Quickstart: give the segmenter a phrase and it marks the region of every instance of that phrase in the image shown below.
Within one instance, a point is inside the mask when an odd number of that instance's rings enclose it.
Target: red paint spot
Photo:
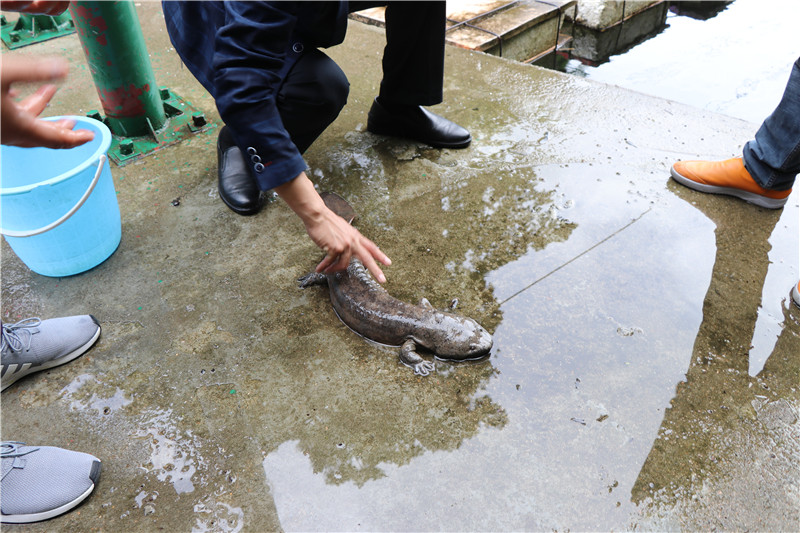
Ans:
[[[145,109],[142,101],[141,96],[149,91],[149,84],[145,84],[142,88],[138,88],[131,83],[128,87],[121,87],[116,90],[110,91],[103,89],[99,89],[100,95],[104,110],[109,117],[118,118],[123,117],[135,117],[145,115]]]
[[[105,34],[107,30],[107,26],[106,22],[102,16],[95,16],[93,10],[85,6],[78,4],[71,4],[70,9],[72,16],[76,21],[76,26],[80,29],[81,23],[79,22],[84,21],[95,30],[97,36],[97,40],[100,45],[105,46],[107,42]]]

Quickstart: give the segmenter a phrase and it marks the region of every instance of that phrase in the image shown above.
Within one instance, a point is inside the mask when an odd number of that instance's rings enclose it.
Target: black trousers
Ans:
[[[350,12],[386,5],[386,44],[382,61],[383,75],[378,96],[382,101],[402,105],[435,105],[442,101],[445,36],[445,1],[412,2],[402,1],[393,2],[365,1],[350,3]],[[346,103],[349,90],[349,82],[339,66],[321,51],[315,49],[304,53],[289,72],[278,92],[277,105],[285,127],[302,154],[314,141],[336,118]]]

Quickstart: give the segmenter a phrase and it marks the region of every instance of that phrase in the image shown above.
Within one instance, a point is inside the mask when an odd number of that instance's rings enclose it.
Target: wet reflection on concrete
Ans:
[[[755,375],[750,375],[753,337],[763,296],[774,293],[765,290],[765,279],[768,275],[770,238],[777,224],[788,223],[797,235],[797,205],[789,205],[783,213],[767,212],[752,206],[739,206],[740,217],[730,218],[726,202],[707,202],[701,210],[716,223],[717,252],[711,282],[703,303],[703,319],[696,337],[688,369],[666,411],[658,435],[633,488],[632,496],[653,527],[695,529],[710,523],[736,529],[779,530],[800,520],[795,491],[800,479],[796,461],[800,454],[800,431],[797,424],[800,401],[800,312],[788,300],[788,289],[779,300],[782,314],[777,336],[771,338],[773,350]],[[778,248],[782,257],[796,255],[797,247],[782,245]],[[756,512],[766,507],[775,507],[776,513]]]
[[[748,357],[749,365],[749,376],[756,376],[761,372],[770,356],[778,350],[777,339],[782,336],[785,328],[785,312],[787,307],[791,307],[786,292],[786,280],[800,276],[800,262],[792,259],[799,254],[798,249],[799,244],[783,237],[786,235],[800,235],[800,217],[797,212],[796,204],[789,203],[770,233],[768,259],[769,268],[763,283],[762,294]]]
[[[767,257],[745,253],[748,243],[731,250],[729,241],[751,243],[740,235],[718,244],[721,223],[689,204],[680,188],[643,185],[635,169],[609,165],[567,164],[531,168],[537,188],[550,191],[541,208],[571,230],[567,239],[549,242],[490,272],[487,279],[501,303],[503,319],[495,332],[496,346],[491,362],[498,376],[481,387],[503,410],[502,431],[483,431],[457,446],[457,453],[444,455],[417,440],[415,434],[396,436],[393,459],[381,461],[369,480],[346,473],[364,469],[363,450],[350,454],[351,441],[330,439],[327,452],[341,456],[332,465],[301,440],[287,440],[265,458],[263,466],[274,492],[282,526],[290,530],[313,529],[321,524],[334,530],[375,529],[390,523],[390,529],[405,530],[423,522],[431,528],[544,529],[567,523],[578,529],[604,529],[616,526],[670,528],[690,523],[681,513],[694,513],[697,525],[711,519],[692,506],[699,494],[695,485],[728,449],[695,459],[684,449],[661,451],[663,440],[684,439],[705,450],[694,433],[708,436],[712,423],[732,441],[742,437],[740,423],[728,427],[698,404],[683,412],[663,407],[680,402],[697,365],[687,356],[708,330],[727,338],[728,332],[713,320],[709,328],[708,294],[719,292],[717,271],[730,268],[730,264],[762,265],[747,277],[726,273],[727,286],[734,287],[767,273]],[[774,406],[764,410],[792,436],[796,429],[796,409],[785,394],[798,380],[798,362],[785,359],[785,353],[797,353],[797,321],[787,313],[774,360],[783,381],[774,385]],[[750,222],[764,223],[763,249],[779,215],[741,205]],[[551,511],[580,492],[583,512]],[[427,512],[414,502],[442,500],[451,512]],[[784,461],[776,471],[786,473],[795,450],[789,445],[780,450]],[[719,383],[698,383],[697,394],[715,396]],[[762,288],[756,284],[750,305],[753,324]],[[668,479],[674,495],[667,503],[657,480]],[[674,417],[691,430],[682,436],[667,421]],[[774,526],[794,519],[791,515],[754,523]],[[610,257],[615,257],[615,270],[596,268]],[[749,401],[736,400],[735,412],[751,408]],[[792,477],[770,491],[783,491],[796,481]],[[747,524],[755,515],[739,512],[742,521],[725,524]],[[729,294],[719,300],[726,310],[734,307]],[[589,183],[568,178],[589,173],[594,177]],[[748,383],[746,364],[734,378]],[[720,209],[731,209],[731,200],[716,199]],[[791,509],[792,497],[785,497],[780,508]],[[738,335],[750,342],[753,327]],[[788,206],[786,217],[796,216],[797,206]],[[729,329],[741,330],[742,322],[734,319]],[[697,428],[697,414],[710,419]],[[791,254],[797,248],[790,244],[781,251]],[[675,474],[684,466],[687,479]],[[371,445],[392,446],[379,440]],[[418,509],[412,516],[403,509]],[[648,436],[658,434],[655,445]]]
[[[713,263],[713,224],[660,186],[631,187],[640,177],[636,170],[609,165],[568,164],[532,167],[526,173],[530,189],[548,192],[536,202],[534,211],[543,215],[540,229],[552,224],[568,230],[566,239],[556,238],[528,248],[512,262],[496,266],[486,277],[501,305],[503,319],[495,332],[495,349],[490,362],[498,377],[480,386],[493,405],[502,406],[502,425],[490,424],[448,454],[435,451],[451,447],[420,443],[417,426],[454,436],[464,436],[464,414],[456,432],[428,413],[403,426],[404,432],[385,441],[378,435],[370,444],[391,451],[378,465],[379,474],[366,481],[341,473],[363,467],[363,449],[351,455],[352,442],[329,440],[328,453],[341,456],[332,471],[303,440],[285,442],[265,458],[264,469],[273,489],[282,526],[289,530],[326,529],[378,529],[392,516],[390,529],[407,530],[422,522],[432,529],[539,529],[557,527],[566,518],[560,506],[577,492],[581,493],[581,513],[568,512],[570,528],[601,529],[623,522],[632,510],[628,495],[652,443],[645,436],[656,432],[661,415],[685,369],[685,359],[679,356],[691,349],[691,339],[680,333],[697,331],[702,316],[691,304],[702,298],[708,283],[707,274],[683,279],[687,270],[709,271]],[[617,272],[591,267],[614,256]],[[464,373],[463,369],[436,384],[437,391]],[[379,398],[387,386],[380,382],[372,394]],[[440,501],[430,510],[416,502]],[[697,231],[681,233],[684,226],[693,225]],[[590,174],[591,180],[569,179]]]

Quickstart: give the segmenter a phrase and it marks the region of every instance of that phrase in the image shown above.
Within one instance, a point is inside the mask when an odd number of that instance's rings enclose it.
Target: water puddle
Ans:
[[[283,399],[308,413],[308,422],[268,445],[263,467],[284,529],[370,530],[386,527],[389,515],[392,529],[413,529],[422,524],[431,529],[603,529],[669,526],[696,506],[692,497],[702,485],[709,494],[720,483],[715,464],[731,458],[723,446],[748,442],[759,450],[770,440],[759,436],[759,428],[771,422],[775,436],[792,429],[796,404],[785,385],[788,363],[780,359],[798,332],[786,327],[785,292],[798,273],[776,259],[768,266],[766,238],[773,232],[771,258],[796,253],[795,203],[774,230],[764,230],[764,253],[750,258],[785,291],[768,305],[779,309],[767,328],[776,355],[757,379],[749,380],[747,366],[713,342],[717,311],[750,341],[757,329],[756,310],[763,295],[759,287],[742,306],[708,309],[709,294],[728,290],[717,281],[729,271],[735,277],[751,267],[735,258],[738,226],[721,217],[731,206],[718,199],[708,207],[664,176],[653,177],[634,166],[580,163],[532,166],[509,164],[504,156],[493,161],[506,166],[503,179],[484,184],[481,172],[461,166],[453,173],[440,169],[440,186],[420,197],[413,194],[415,211],[396,200],[387,207],[392,225],[418,225],[419,238],[408,245],[446,270],[445,283],[418,273],[399,284],[441,296],[459,280],[473,292],[484,285],[483,303],[469,302],[493,327],[496,344],[488,364],[493,376],[465,389],[461,384],[473,370],[454,366],[436,374],[434,386],[401,394],[369,360],[360,359],[358,373],[377,371],[367,393],[360,379],[333,379],[352,399],[369,393],[369,404],[352,405],[322,377],[331,370],[312,365],[315,390]],[[477,408],[502,415],[502,422],[470,424],[464,416]],[[758,415],[750,404],[755,390],[764,395],[764,402],[786,401],[768,414]],[[374,410],[400,393],[404,409]],[[742,322],[734,309],[751,305],[752,322]],[[716,456],[703,455],[691,442],[707,442]],[[726,419],[726,409],[759,426]],[[457,410],[450,394],[454,396],[472,407]],[[253,425],[273,426],[251,413]],[[778,215],[755,215],[774,225]],[[795,452],[787,447],[777,457],[790,458]],[[274,413],[289,410],[283,405],[270,405]],[[580,514],[570,505],[580,495]]]
[[[194,492],[197,481],[195,475],[199,469],[206,469],[208,465],[199,452],[200,443],[190,430],[181,431],[172,420],[171,410],[151,412],[149,418],[141,424],[136,433],[136,438],[142,439],[149,444],[150,450],[149,461],[141,466],[147,473],[154,473],[159,481],[170,483],[177,494]]]
[[[748,371],[751,376],[759,375],[777,343],[785,328],[785,313],[792,305],[789,295],[793,279],[800,279],[800,237],[792,240],[791,235],[800,235],[800,210],[798,197],[796,193],[783,209],[779,220],[769,238],[769,268],[763,283],[763,290],[752,340],[752,346],[748,354],[749,366]]]
[[[78,411],[92,411],[101,416],[110,414],[132,403],[133,399],[130,394],[118,387],[109,385],[94,375],[88,374],[82,374],[75,377],[61,392],[61,396],[69,402],[70,409]]]
[[[222,502],[217,502],[213,507],[202,503],[195,505],[194,511],[197,515],[195,525],[191,528],[192,533],[222,532],[223,533],[238,533],[243,530],[245,524],[244,519],[244,511],[239,507],[234,507]]]
[[[785,16],[796,11],[795,0],[772,0],[768,6],[756,0],[736,0],[712,18],[704,20],[669,13],[663,31],[629,49],[619,51],[606,62],[595,66],[573,59],[558,67],[572,74],[740,118],[759,124],[773,111],[783,93],[792,65],[798,56],[792,16]],[[764,57],[764,43],[769,43],[769,58]],[[542,66],[550,66],[552,62],[543,62]],[[681,2],[686,6],[693,2]]]

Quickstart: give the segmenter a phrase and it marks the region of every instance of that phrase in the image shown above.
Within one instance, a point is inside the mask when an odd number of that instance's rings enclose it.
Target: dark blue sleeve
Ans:
[[[291,41],[296,22],[296,15],[293,2],[248,2],[223,2],[225,9],[225,21],[216,34],[213,64],[216,103],[222,119],[231,129],[262,189],[267,190],[289,181],[306,169],[306,164],[284,127],[277,108],[277,93],[291,61]]]
[[[284,127],[277,108],[276,99],[281,82],[296,57],[292,50],[292,41],[297,19],[295,2],[231,2],[164,2],[164,11],[171,40],[186,65],[213,96],[222,119],[231,130],[261,188],[267,190],[290,181],[306,169],[306,164]]]

